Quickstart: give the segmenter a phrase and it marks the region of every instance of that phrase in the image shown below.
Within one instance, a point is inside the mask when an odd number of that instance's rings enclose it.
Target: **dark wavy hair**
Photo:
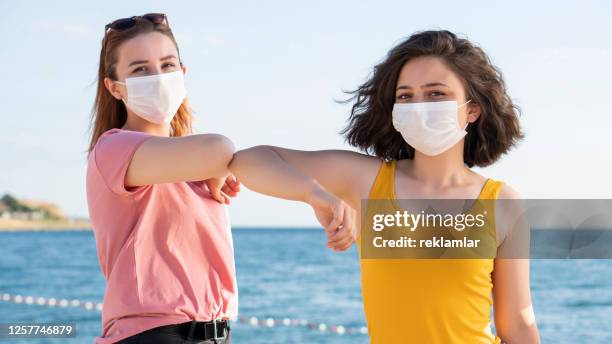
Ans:
[[[354,102],[348,124],[341,132],[349,144],[385,160],[414,159],[414,148],[408,145],[392,125],[392,110],[395,100],[395,91],[400,71],[407,62],[415,58],[425,56],[433,56],[441,58],[460,78],[465,89],[466,99],[472,99],[472,103],[480,105],[481,113],[477,121],[469,125],[465,139],[464,154],[464,161],[469,167],[490,165],[525,136],[521,131],[518,118],[520,110],[511,100],[507,93],[501,72],[494,66],[483,50],[466,39],[459,38],[453,33],[445,30],[417,32],[393,48],[382,62],[375,66],[369,79],[355,90],[346,93],[353,95],[346,102]]]

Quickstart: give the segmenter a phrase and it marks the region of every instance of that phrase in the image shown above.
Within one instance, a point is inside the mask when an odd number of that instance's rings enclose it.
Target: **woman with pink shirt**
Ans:
[[[219,134],[191,134],[191,112],[187,101],[183,78],[186,70],[180,58],[177,45],[164,14],[153,13],[115,20],[106,26],[100,56],[97,91],[92,117],[92,136],[89,148],[86,186],[90,218],[95,236],[100,266],[107,281],[102,314],[103,334],[94,341],[99,344],[114,343],[231,343],[229,321],[237,316],[238,299],[230,224],[225,204],[239,191],[239,183],[229,174],[228,165],[233,158],[234,148],[232,142]],[[302,201],[311,205],[328,236],[328,246],[336,250],[346,250],[354,241],[353,210],[313,180],[309,183],[299,182],[284,198]]]

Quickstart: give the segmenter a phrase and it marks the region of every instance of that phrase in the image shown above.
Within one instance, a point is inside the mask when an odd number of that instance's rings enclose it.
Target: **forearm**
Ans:
[[[501,337],[504,344],[540,344],[540,339],[536,324],[530,324],[523,322],[521,322],[509,327],[511,328],[505,332],[507,333],[499,333],[500,337]]]
[[[317,189],[321,187],[315,179],[302,173],[285,161],[282,157],[269,147],[263,146],[258,146],[236,152],[229,166],[230,170],[240,181],[245,186],[254,191],[271,196],[291,200],[307,202],[310,195]]]
[[[349,248],[355,240],[356,236],[354,231],[355,213],[345,202],[328,191],[313,177],[304,171],[313,171],[303,166],[301,170],[297,165],[304,164],[308,165],[314,160],[305,160],[300,158],[283,156],[272,147],[266,146],[257,146],[236,153],[229,167],[231,172],[246,186],[254,191],[271,196],[291,200],[301,201],[307,203],[312,207],[319,222],[326,231],[328,238],[327,246],[337,251],[343,251]],[[290,164],[286,159],[293,158]]]
[[[493,275],[493,281],[494,285],[493,290],[495,325],[498,333],[505,343],[512,344],[519,343],[538,344],[540,343],[535,314],[532,304],[529,281],[529,259],[495,259],[495,263]]]

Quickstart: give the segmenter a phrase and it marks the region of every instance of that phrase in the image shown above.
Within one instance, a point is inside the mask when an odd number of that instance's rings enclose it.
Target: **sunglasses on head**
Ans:
[[[110,29],[122,31],[128,29],[132,27],[136,24],[137,19],[144,19],[149,21],[154,24],[162,24],[167,26],[169,25],[168,20],[166,14],[160,13],[149,13],[141,16],[133,16],[131,17],[118,19],[110,23],[105,25],[105,34]]]

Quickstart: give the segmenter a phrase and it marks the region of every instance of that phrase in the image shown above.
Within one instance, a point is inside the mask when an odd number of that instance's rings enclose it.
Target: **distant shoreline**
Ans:
[[[0,232],[6,232],[51,231],[92,231],[91,225],[89,222],[80,220],[78,221],[41,221],[11,220],[0,219]],[[263,226],[257,225],[259,226],[233,226],[231,230],[277,230],[281,231],[288,230],[294,230],[323,231],[323,229],[318,227],[302,226]]]
[[[92,230],[90,222],[83,220],[59,220],[61,221],[53,220],[28,220],[6,219],[0,219],[0,232],[15,231],[66,231],[70,230],[77,231],[88,231]]]

